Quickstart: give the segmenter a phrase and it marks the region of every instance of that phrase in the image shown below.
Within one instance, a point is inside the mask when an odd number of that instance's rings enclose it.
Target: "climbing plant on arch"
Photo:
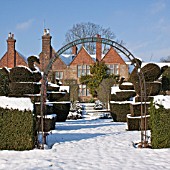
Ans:
[[[78,39],[67,44],[58,50],[55,54],[50,60],[47,66],[44,71],[43,77],[42,77],[41,94],[41,122],[43,122],[44,112],[45,107],[46,95],[46,86],[48,74],[50,70],[51,69],[53,64],[60,55],[70,48],[76,45],[92,42],[99,42],[103,44],[109,45],[114,48],[118,50],[118,51],[122,53],[131,61],[136,59],[130,51],[122,45],[115,41],[109,39],[96,37],[88,37],[86,38]],[[145,81],[143,76],[142,78],[138,78],[144,83],[141,84],[145,84],[144,81]],[[43,123],[42,124],[42,136],[43,134]],[[145,91],[145,88],[144,89]]]

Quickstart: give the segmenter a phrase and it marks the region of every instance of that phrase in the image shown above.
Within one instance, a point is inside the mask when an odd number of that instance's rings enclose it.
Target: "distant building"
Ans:
[[[92,65],[97,61],[104,61],[106,65],[110,68],[110,74],[120,75],[122,77],[128,78],[128,66],[126,63],[113,47],[110,47],[110,48],[106,54],[102,54],[102,44],[98,42],[96,42],[96,54],[94,55],[89,54],[87,50],[86,50],[83,45],[78,52],[76,45],[72,47],[72,54],[63,54],[58,58],[56,60],[53,64],[51,70],[49,78],[49,81],[54,81],[55,83],[55,79],[60,79],[60,81],[64,84],[62,85],[68,84],[65,82],[72,82],[76,84],[79,84],[79,96],[80,100],[86,100],[92,97],[91,96],[88,90],[85,85],[80,84],[79,79],[81,75],[85,75],[90,74],[90,65]],[[42,37],[42,51],[39,56],[40,56],[40,67],[43,72],[45,68],[49,62],[50,58],[55,54],[55,50],[52,48],[51,43],[51,38],[50,33],[45,30],[44,34]],[[98,36],[97,34],[98,38],[100,38],[99,34]]]
[[[0,68],[6,67],[8,68],[12,68],[16,66],[21,65],[27,66],[27,62],[26,57],[25,57],[17,51],[16,52],[15,46],[16,40],[14,38],[14,34],[9,33],[7,41],[7,51],[4,55],[0,60]]]
[[[63,54],[59,57],[56,60],[53,64],[48,77],[48,81],[55,83],[58,78],[64,85],[68,85],[68,81],[74,84],[78,84],[79,88],[79,97],[80,101],[86,100],[92,98],[88,90],[85,85],[80,84],[79,78],[83,75],[90,74],[90,65],[93,65],[97,61],[104,61],[106,65],[110,68],[110,74],[120,75],[122,77],[128,78],[128,66],[126,63],[113,47],[111,47],[106,54],[102,54],[102,44],[96,41],[96,54],[89,54],[87,50],[82,46],[78,52],[77,46],[72,47],[72,54]],[[17,51],[16,52],[15,45],[16,41],[13,34],[9,33],[7,41],[7,51],[4,55],[0,60],[0,68],[6,67],[11,68],[16,66],[21,65],[27,66],[27,59]],[[38,65],[41,71],[43,72],[47,66],[50,60],[56,53],[54,49],[51,44],[52,37],[48,29],[44,29],[44,33],[42,37],[42,50],[39,55],[40,59],[40,65]],[[97,35],[99,39],[101,35]]]

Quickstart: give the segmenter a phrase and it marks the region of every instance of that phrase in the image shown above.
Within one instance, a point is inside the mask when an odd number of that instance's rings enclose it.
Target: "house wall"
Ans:
[[[120,77],[124,77],[127,81],[129,75],[128,74],[128,66],[122,58],[116,51],[112,46],[110,49],[106,54],[102,60],[103,61],[104,61],[106,65],[109,64],[118,64],[119,66],[119,73]]]
[[[16,40],[14,39],[14,35],[10,33],[9,34],[7,41],[7,51],[4,55],[0,60],[0,66],[1,68],[5,67],[12,68],[16,66],[21,65],[27,66],[27,64],[23,57],[16,51],[15,46]]]

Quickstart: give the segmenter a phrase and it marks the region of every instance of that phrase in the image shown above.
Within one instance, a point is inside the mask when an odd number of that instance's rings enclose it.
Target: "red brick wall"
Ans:
[[[0,62],[0,66],[1,68],[5,67],[12,68],[16,66],[21,65],[27,66],[27,64],[23,57],[19,55],[19,53],[15,50],[15,46],[16,40],[14,39],[14,35],[10,33],[8,38],[7,41],[7,51],[3,57],[1,58]]]
[[[28,66],[26,62],[23,58],[23,57],[20,56],[18,52],[16,52],[16,66],[20,65],[27,66]]]
[[[53,54],[53,50],[51,44],[51,40],[52,36],[51,38],[50,34],[45,34],[47,35],[43,35],[42,38],[42,51],[39,55],[40,59],[40,70],[44,71],[45,69],[49,63],[50,59],[51,58]]]
[[[7,65],[8,62],[7,51],[4,56],[1,58],[0,63],[0,68],[7,67],[8,63]]]
[[[126,81],[128,78],[128,66],[118,53],[117,53],[113,47],[110,48],[110,49],[102,60],[103,62],[104,60],[105,64],[118,64],[119,66],[119,71],[120,77],[125,77]]]
[[[4,56],[1,58],[0,63],[0,68],[6,67],[11,68],[12,68],[19,65],[27,66],[27,64],[25,60],[15,51],[15,53],[14,56],[13,56],[8,55],[12,53],[10,53],[6,52]],[[14,57],[15,55],[15,65],[14,62]]]
[[[82,47],[77,55],[71,63],[70,66],[77,65],[83,65],[84,64],[89,65],[94,63],[94,61],[84,48],[85,47]]]
[[[96,59],[97,61],[101,61],[102,49],[102,44],[100,42],[96,42]],[[98,36],[96,37],[100,39],[102,37],[100,35],[96,35]]]
[[[15,44],[16,40],[12,37],[9,37],[7,40],[7,57],[6,55],[7,59],[7,66],[8,68],[12,68],[16,66],[16,57]]]

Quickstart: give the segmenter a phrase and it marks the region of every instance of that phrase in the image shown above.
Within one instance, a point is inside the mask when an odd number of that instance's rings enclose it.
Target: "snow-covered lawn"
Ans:
[[[50,169],[57,170],[122,170],[120,169],[129,170],[139,170],[143,169],[160,170],[170,170],[170,149],[140,149],[132,147],[132,142],[140,142],[140,131],[126,131],[126,123],[118,122],[112,122],[112,119],[97,119],[85,118],[87,119],[75,120],[68,120],[65,122],[60,123],[56,123],[56,130],[52,130],[52,134],[48,135],[47,139],[48,145],[52,148],[43,150],[36,149],[28,151],[9,151],[5,150],[0,152],[0,170],[52,170]]]

